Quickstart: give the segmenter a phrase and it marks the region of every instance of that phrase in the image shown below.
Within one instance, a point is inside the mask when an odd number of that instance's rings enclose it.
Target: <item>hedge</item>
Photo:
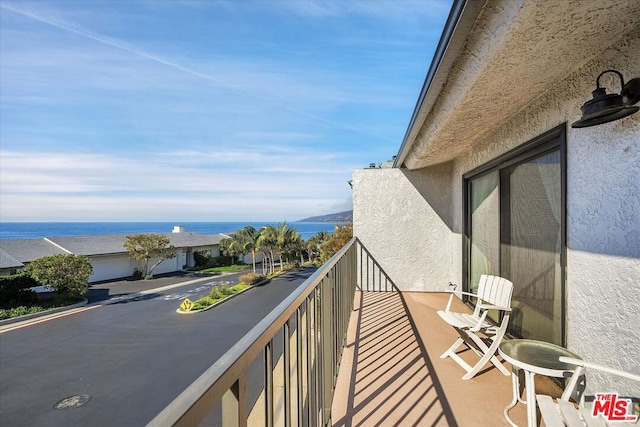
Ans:
[[[39,300],[36,292],[30,289],[39,285],[33,278],[26,274],[23,273],[19,274],[0,277],[0,308],[9,308],[21,305],[26,305],[35,303]]]

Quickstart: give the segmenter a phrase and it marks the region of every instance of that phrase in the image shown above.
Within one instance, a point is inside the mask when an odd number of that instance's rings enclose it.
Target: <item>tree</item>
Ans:
[[[321,258],[321,262],[325,262],[341,249],[345,245],[350,241],[353,236],[353,226],[351,222],[344,225],[337,225],[334,230],[334,233],[320,246]]]
[[[253,268],[253,272],[256,273],[255,259],[258,246],[257,242],[259,237],[259,232],[253,227],[249,225],[236,231],[230,235],[230,238],[224,239],[221,243],[221,249],[224,249],[225,253],[235,255],[240,254],[244,255],[248,253],[252,253]]]
[[[176,257],[176,248],[170,244],[169,238],[161,234],[136,234],[134,235],[126,236],[126,240],[124,246],[131,257],[137,262],[144,262],[143,276],[146,277],[152,274],[153,269],[165,260]],[[158,261],[149,268],[149,261],[156,258]]]
[[[287,260],[291,263],[291,258],[295,258],[298,255],[300,255],[300,264],[304,264],[304,260],[303,255],[304,250],[303,241],[297,230],[295,228],[291,230],[287,247],[287,251],[291,257]]]
[[[239,244],[243,247],[245,251],[252,253],[252,258],[253,272],[256,273],[256,251],[258,247],[258,243],[259,233],[253,226],[248,225],[234,233],[235,238],[238,239]]]
[[[290,242],[292,238],[292,230],[285,221],[282,223],[277,225],[276,230],[276,249],[279,256],[280,262],[280,269],[282,272],[284,265],[284,256],[290,245]]]
[[[329,238],[330,238],[331,234],[326,231],[320,231],[313,236],[308,239],[305,243],[305,247],[309,256],[309,261],[314,261],[316,257],[320,255],[321,251],[320,250],[322,244]]]
[[[257,243],[258,248],[264,252],[269,254],[269,271],[272,275],[275,269],[274,256],[274,251],[276,250],[277,244],[278,232],[275,226],[271,225],[268,225],[262,228],[261,228]]]
[[[88,290],[88,280],[93,272],[92,266],[88,257],[80,255],[66,254],[60,254],[36,259],[27,265],[25,270],[32,278],[42,285],[51,287],[61,296],[85,295]]]
[[[223,255],[231,258],[231,264],[234,264],[236,256],[240,254],[240,252],[238,252],[233,240],[230,236],[221,240],[220,245],[220,253]]]

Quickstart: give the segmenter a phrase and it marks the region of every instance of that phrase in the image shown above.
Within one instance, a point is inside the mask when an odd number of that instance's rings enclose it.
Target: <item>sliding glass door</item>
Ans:
[[[563,276],[565,236],[564,223],[564,127],[554,130],[482,167],[465,175],[466,209],[465,269],[467,273],[465,287],[473,293],[476,289],[481,274],[493,274],[508,278],[514,283],[513,310],[510,322],[510,333],[515,336],[542,340],[563,345]]]
[[[495,171],[470,181],[471,207],[472,216],[471,227],[471,233],[473,237],[470,248],[469,279],[469,292],[476,293],[481,274],[497,275],[499,271],[500,255],[500,248],[499,233],[500,229],[499,216],[500,203],[499,194],[499,173]]]

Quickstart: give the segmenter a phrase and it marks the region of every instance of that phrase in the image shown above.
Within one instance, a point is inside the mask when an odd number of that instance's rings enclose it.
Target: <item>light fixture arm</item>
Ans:
[[[623,76],[620,72],[616,70],[611,69],[609,70],[603,71],[603,72],[599,74],[596,81],[597,89],[601,89],[600,83],[600,79],[604,74],[609,73],[615,73],[619,77],[621,85],[621,90],[623,89],[625,85]]]

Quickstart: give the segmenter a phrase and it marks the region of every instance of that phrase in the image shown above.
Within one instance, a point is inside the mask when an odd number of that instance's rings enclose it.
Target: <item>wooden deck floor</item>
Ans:
[[[332,410],[333,425],[337,427],[364,426],[445,426],[480,427],[509,426],[502,412],[512,398],[511,379],[489,365],[471,380],[461,380],[464,370],[451,359],[440,359],[439,355],[447,349],[459,335],[442,321],[435,311],[445,308],[448,295],[437,293],[364,292],[356,294],[356,307],[351,316],[346,348],[343,354]],[[526,425],[526,409],[521,403],[509,412],[511,417],[518,425]],[[538,378],[536,382],[538,390],[557,395],[559,389],[550,381]],[[472,363],[476,356],[469,350],[461,356]],[[465,306],[459,302],[458,309],[465,310]]]

